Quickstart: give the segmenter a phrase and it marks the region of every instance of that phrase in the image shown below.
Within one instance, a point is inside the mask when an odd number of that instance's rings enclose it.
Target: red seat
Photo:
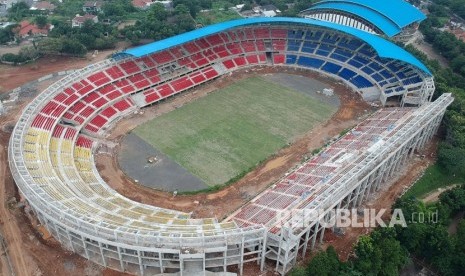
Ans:
[[[223,61],[223,65],[228,69],[230,69],[236,67],[233,61],[231,60],[225,60],[227,61]]]
[[[170,85],[168,84],[164,84],[156,88],[158,92],[162,97],[166,97],[174,93],[174,92]]]

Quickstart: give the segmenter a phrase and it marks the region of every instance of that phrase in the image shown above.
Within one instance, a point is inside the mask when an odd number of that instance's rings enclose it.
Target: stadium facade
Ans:
[[[375,35],[348,27],[314,20],[291,18],[258,18],[232,21],[214,25],[123,52],[71,74],[47,88],[26,107],[12,134],[9,147],[9,161],[13,176],[23,197],[41,222],[64,247],[96,263],[121,271],[143,275],[162,273],[177,273],[181,275],[206,274],[236,270],[241,274],[245,263],[258,263],[263,270],[266,259],[275,261],[277,273],[285,274],[292,268],[297,258],[323,238],[324,229],[316,220],[308,221],[303,218],[289,225],[291,218],[285,215],[297,210],[322,209],[325,216],[334,208],[346,206],[357,207],[369,196],[385,185],[415,151],[422,148],[437,130],[446,108],[454,100],[448,93],[431,103],[435,83],[430,71],[414,57],[399,47]],[[280,66],[313,70],[340,80],[367,100],[385,102],[390,97],[401,98],[401,104],[417,107],[381,109],[322,152],[282,179],[221,223],[216,218],[192,219],[189,214],[134,202],[116,193],[100,176],[94,164],[93,151],[113,124],[133,111],[188,90],[239,69],[258,66]]]
[[[302,17],[325,21],[356,28],[374,34],[381,35],[403,41],[410,39],[417,30],[420,22],[427,18],[420,10],[403,0],[378,1],[366,0],[324,0],[314,4],[308,9],[301,12]]]

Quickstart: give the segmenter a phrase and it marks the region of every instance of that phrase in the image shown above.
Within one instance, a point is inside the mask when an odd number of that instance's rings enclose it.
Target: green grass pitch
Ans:
[[[261,77],[252,77],[237,82],[227,87],[152,120],[136,128],[133,132],[201,179],[209,186],[224,184],[233,178],[251,169],[301,135],[311,129],[317,124],[326,121],[338,109],[303,93],[277,85]]]

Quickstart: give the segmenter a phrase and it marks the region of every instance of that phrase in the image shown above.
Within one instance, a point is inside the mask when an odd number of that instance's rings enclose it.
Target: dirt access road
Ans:
[[[7,178],[12,177],[7,174],[7,166],[0,166],[0,195],[2,204],[0,204],[0,229],[7,245],[9,256],[13,266],[14,271],[19,275],[31,275],[30,266],[26,265],[22,247],[22,240],[20,228],[14,219],[12,221],[12,216],[8,209],[7,204],[8,200],[5,190]],[[0,147],[0,164],[7,164],[7,151],[4,147]],[[4,270],[8,271],[7,266]]]

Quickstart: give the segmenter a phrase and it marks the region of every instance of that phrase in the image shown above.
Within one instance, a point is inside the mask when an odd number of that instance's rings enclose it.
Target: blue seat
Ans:
[[[335,44],[337,42],[338,36],[336,35],[325,34],[321,40],[322,42],[330,44]]]
[[[403,80],[404,85],[406,85],[418,83],[422,82],[422,78],[420,78],[417,74],[416,76]]]
[[[371,68],[375,70],[373,71],[380,71],[384,68],[382,67],[378,64],[379,63],[372,61],[374,62],[372,62],[369,64],[367,65]]]
[[[372,87],[373,85],[370,81],[363,77],[364,76],[357,75],[357,76],[351,79],[350,82],[354,84],[357,88],[365,88]]]
[[[374,71],[368,67],[366,66],[361,69],[361,70],[369,75],[371,75]]]
[[[362,48],[359,49],[359,52],[369,57],[374,57],[375,55],[375,53],[371,47],[365,44]]]
[[[288,51],[299,51],[301,45],[301,41],[292,40],[288,40]]]
[[[384,79],[380,74],[376,73],[371,76],[378,82],[382,81]]]
[[[399,79],[403,79],[408,77],[403,73],[405,72],[397,72],[396,74]]]
[[[329,55],[329,52],[327,51],[322,50],[318,49],[316,52],[316,54],[321,56],[325,56],[325,57]]]
[[[305,40],[313,40],[315,41],[320,40],[320,39],[323,34],[323,32],[321,31],[307,31],[307,33],[305,37]]]
[[[345,68],[343,68],[339,73],[338,75],[345,79],[345,80],[349,80],[354,76],[357,74],[349,69]]]
[[[402,70],[402,67],[398,64],[395,63],[395,62],[391,62],[385,65],[392,71],[395,72],[397,72]]]
[[[302,39],[304,34],[304,31],[302,30],[289,30],[288,33],[288,38],[291,39]]]
[[[316,43],[309,41],[305,41],[302,46],[302,52],[310,53],[314,53],[315,49],[318,48],[319,45]]]
[[[297,62],[298,64],[302,66],[316,68],[318,69],[323,65],[324,61],[316,58],[307,57],[303,56],[300,56]]]
[[[358,40],[351,40],[349,41],[340,41],[338,44],[338,46],[352,50],[354,50],[354,51],[359,48],[362,44],[362,42]]]
[[[329,45],[323,44],[322,43],[319,47],[319,50],[322,50],[330,52],[331,51],[335,48],[334,47]]]
[[[344,56],[334,53],[329,56],[333,59],[343,62],[346,62],[348,58],[349,57]]]
[[[370,60],[364,57],[357,55],[356,54],[353,58],[353,60],[354,60],[364,65],[366,65],[370,63]]]
[[[286,58],[286,64],[295,64],[297,59],[297,56],[295,55],[287,55]]]
[[[385,77],[383,78],[390,78],[394,76],[389,72],[389,71],[385,69],[386,70],[383,70],[379,73]]]
[[[339,72],[342,67],[342,66],[329,62],[327,62],[323,65],[322,70],[323,70],[329,73],[336,74]]]
[[[363,65],[363,64],[356,61],[352,59],[353,60],[349,60],[348,64],[357,68],[361,68]]]
[[[354,55],[352,54],[354,53],[346,51],[339,48],[336,48],[334,52],[335,53],[336,53],[343,56],[350,58]]]

